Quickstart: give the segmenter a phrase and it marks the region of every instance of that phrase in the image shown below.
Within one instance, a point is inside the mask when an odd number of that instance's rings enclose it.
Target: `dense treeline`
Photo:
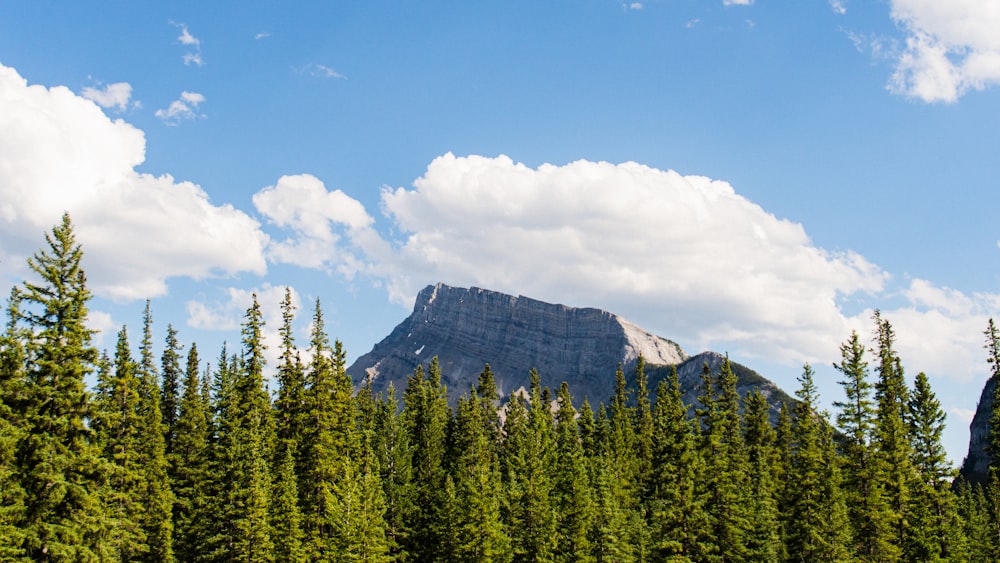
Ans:
[[[565,382],[553,393],[533,371],[529,392],[510,396],[503,409],[489,365],[452,410],[437,361],[416,368],[400,395],[375,396],[365,387],[355,394],[340,342],[329,342],[318,301],[313,311],[309,343],[301,349],[293,337],[294,306],[286,292],[279,343],[262,341],[263,319],[256,298],[244,317],[240,347],[223,350],[210,366],[193,343],[185,352],[171,326],[158,359],[152,341],[153,316],[147,303],[136,358],[127,328],[122,327],[113,354],[98,354],[85,323],[89,294],[68,215],[28,264],[38,278],[12,290],[0,350],[0,561],[468,561],[537,562],[993,561],[1000,560],[1000,468],[995,463],[985,487],[955,484],[940,441],[945,416],[923,373],[909,386],[895,349],[892,325],[877,313],[871,349],[855,333],[841,346],[843,399],[833,420],[821,408],[811,368],[803,368],[795,406],[783,406],[775,417],[766,398],[757,391],[740,398],[728,360],[714,373],[706,365],[698,408],[684,404],[675,370],[652,394],[641,358],[633,373],[615,372],[615,395],[596,409],[585,399],[578,410]],[[279,347],[275,394],[265,390],[265,345]],[[986,334],[993,377],[1000,377],[1000,338],[991,320]],[[1000,414],[990,422],[994,455],[1000,453]],[[83,382],[93,374],[98,384],[89,392]]]

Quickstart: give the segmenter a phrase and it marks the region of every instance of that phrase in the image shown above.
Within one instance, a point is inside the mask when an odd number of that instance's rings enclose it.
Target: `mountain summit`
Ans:
[[[385,391],[391,381],[401,393],[415,367],[437,356],[451,401],[472,388],[486,363],[490,364],[499,391],[504,396],[523,387],[528,389],[531,368],[537,369],[544,385],[555,388],[565,380],[576,399],[588,398],[594,403],[607,400],[614,391],[614,371],[619,363],[629,376],[640,354],[649,366],[651,389],[664,375],[655,366],[677,365],[686,401],[694,403],[704,364],[716,371],[724,357],[711,351],[690,358],[678,344],[650,333],[614,314],[594,308],[575,308],[478,288],[458,288],[440,284],[425,287],[418,295],[412,313],[368,353],[357,359],[347,370],[357,385],[369,379],[375,392]],[[734,365],[742,393],[751,387],[760,387],[767,396],[781,401],[788,398],[775,385],[742,366]]]

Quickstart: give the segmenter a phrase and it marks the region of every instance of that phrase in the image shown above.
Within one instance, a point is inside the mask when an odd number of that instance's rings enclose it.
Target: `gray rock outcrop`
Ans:
[[[485,364],[489,362],[501,396],[529,385],[530,369],[538,369],[543,385],[555,388],[564,380],[577,400],[587,397],[595,405],[606,400],[613,394],[615,368],[620,363],[629,375],[640,354],[649,366],[651,391],[670,370],[655,367],[677,365],[686,401],[694,403],[698,394],[703,363],[716,372],[724,357],[710,352],[690,358],[676,343],[648,332],[614,314],[594,308],[575,308],[477,288],[459,288],[438,284],[424,288],[416,298],[413,312],[369,352],[356,360],[347,370],[357,385],[369,380],[375,392],[385,391],[391,381],[400,395],[417,364],[426,364],[436,355],[452,403],[473,387]],[[787,396],[771,383],[747,368],[733,365],[740,378],[741,395],[751,387],[758,387],[775,400],[788,400]]]
[[[996,382],[992,377],[986,382],[977,406],[976,412],[970,426],[970,440],[968,453],[961,466],[960,473],[967,481],[975,483],[985,483],[990,461],[990,456],[987,449],[989,438],[989,425],[993,407]]]

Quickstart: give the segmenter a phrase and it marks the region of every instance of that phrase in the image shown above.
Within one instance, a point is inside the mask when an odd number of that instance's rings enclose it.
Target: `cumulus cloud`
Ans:
[[[829,4],[834,13],[841,15],[846,14],[847,10],[846,8],[846,4],[844,0],[829,0]]]
[[[504,157],[456,157],[450,154],[435,159],[412,189],[385,190],[382,199],[384,210],[406,237],[395,245],[392,260],[378,260],[371,272],[383,278],[392,298],[407,304],[423,284],[435,281],[481,286],[574,305],[603,307],[620,313],[643,326],[672,335],[686,335],[699,346],[721,341],[732,342],[756,356],[779,356],[797,362],[818,357],[821,347],[829,347],[831,328],[839,336],[847,332],[846,323],[837,302],[848,295],[881,291],[887,275],[855,252],[830,252],[812,244],[801,225],[776,217],[736,193],[729,184],[703,177],[681,175],[636,164],[578,161],[563,166],[543,165],[535,170]]]
[[[7,279],[22,274],[24,258],[39,247],[43,236],[65,211],[70,211],[86,255],[89,286],[98,295],[118,300],[142,299],[165,294],[167,278],[183,276],[199,279],[245,272],[264,273],[267,238],[255,220],[229,205],[215,205],[197,184],[175,181],[170,175],[156,176],[135,172],[146,156],[144,133],[122,120],[110,120],[96,104],[62,87],[31,85],[12,68],[0,66],[0,160],[0,268]]]
[[[932,0],[891,0],[891,16],[906,34],[906,46],[899,55],[889,86],[892,92],[928,102],[954,102],[970,90],[980,90],[1000,84],[1000,36],[995,31],[1000,28],[1000,4],[978,0],[954,0],[947,2]]]
[[[128,107],[132,94],[132,86],[128,83],[122,82],[106,85],[103,89],[99,89],[92,87],[85,87],[82,91],[82,96],[87,99],[92,101],[105,109],[115,109],[118,111],[124,111]]]
[[[167,108],[155,111],[155,116],[161,119],[168,125],[175,125],[184,120],[194,119],[200,116],[195,112],[200,105],[204,103],[206,99],[202,94],[194,92],[183,91],[178,100],[173,101]]]
[[[258,211],[274,225],[291,231],[292,235],[282,241],[273,241],[268,248],[268,256],[275,261],[313,268],[334,268],[348,279],[364,268],[364,257],[350,248],[354,242],[378,237],[371,230],[373,220],[361,203],[339,190],[328,191],[320,180],[310,175],[282,176],[275,185],[264,188],[253,196],[253,202]],[[342,241],[340,230],[347,230],[348,241]]]

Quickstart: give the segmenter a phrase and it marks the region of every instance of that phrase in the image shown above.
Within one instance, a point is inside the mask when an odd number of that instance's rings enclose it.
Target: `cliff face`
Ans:
[[[592,403],[605,402],[613,393],[615,368],[620,363],[629,375],[640,355],[652,366],[678,365],[685,398],[691,402],[696,398],[703,364],[707,362],[714,371],[722,361],[722,355],[707,353],[691,358],[674,342],[651,334],[611,313],[593,308],[574,308],[476,288],[463,289],[440,284],[426,287],[418,294],[413,312],[369,352],[347,369],[357,385],[369,379],[375,392],[384,391],[391,381],[400,394],[414,368],[437,356],[449,397],[453,401],[473,387],[486,362],[490,364],[499,390],[504,396],[522,387],[529,388],[529,371],[536,367],[545,386],[556,388],[565,380],[576,399],[589,398]],[[788,398],[778,388],[745,368],[739,367],[741,392],[753,386],[763,386],[765,393]],[[669,371],[650,369],[651,390]]]
[[[968,481],[978,483],[984,483],[987,475],[990,459],[987,449],[989,434],[989,425],[994,401],[993,400],[996,381],[991,377],[985,385],[978,403],[977,409],[970,426],[970,439],[969,450],[960,470],[961,475]]]

